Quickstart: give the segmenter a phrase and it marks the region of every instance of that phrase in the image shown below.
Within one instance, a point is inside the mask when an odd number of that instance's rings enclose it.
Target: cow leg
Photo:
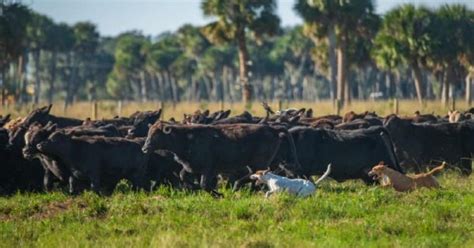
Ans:
[[[462,175],[467,176],[469,176],[472,172],[472,163],[471,159],[462,159],[460,165],[460,167]]]
[[[100,194],[101,188],[101,183],[99,177],[92,177],[91,180],[91,185],[90,183],[91,190],[98,194]]]
[[[135,172],[131,179],[133,189],[136,190],[144,189],[147,191],[151,190],[150,189],[150,180],[147,180],[142,170],[141,171]]]
[[[251,175],[250,173],[246,175],[235,181],[235,182],[233,186],[233,190],[234,192],[240,189],[242,186],[244,184],[253,182],[254,181],[250,179],[250,175]]]
[[[194,183],[194,179],[190,173],[188,173],[184,168],[180,171],[179,175],[180,179],[182,182],[184,187],[191,190],[196,190],[200,187]]]
[[[71,175],[68,180],[69,180],[69,192],[71,195],[75,195],[76,193],[75,189],[76,185],[76,179]]]
[[[208,192],[213,196],[216,197],[222,197],[222,194],[218,193],[213,186],[214,185],[214,181],[216,176],[212,169],[207,169],[201,176],[201,180],[200,182],[201,188]]]
[[[45,191],[51,191],[52,189],[53,184],[52,177],[53,177],[52,173],[49,169],[45,168],[44,172],[43,183]]]

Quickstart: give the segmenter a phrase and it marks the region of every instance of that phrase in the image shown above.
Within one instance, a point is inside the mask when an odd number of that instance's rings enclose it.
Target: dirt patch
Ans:
[[[68,199],[62,202],[53,202],[41,208],[41,211],[40,211],[32,216],[32,218],[39,219],[50,218],[58,215],[67,211],[73,207],[74,206],[74,202],[72,199]]]

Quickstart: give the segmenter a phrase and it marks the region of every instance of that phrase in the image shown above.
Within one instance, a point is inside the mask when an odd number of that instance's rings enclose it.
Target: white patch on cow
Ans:
[[[31,132],[29,131],[27,131],[24,136],[25,144],[28,145],[29,144],[29,140],[31,135]]]

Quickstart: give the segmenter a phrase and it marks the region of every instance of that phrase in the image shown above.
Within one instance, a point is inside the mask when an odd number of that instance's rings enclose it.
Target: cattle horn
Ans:
[[[170,134],[172,130],[171,127],[167,126],[163,126],[163,133],[168,134]]]

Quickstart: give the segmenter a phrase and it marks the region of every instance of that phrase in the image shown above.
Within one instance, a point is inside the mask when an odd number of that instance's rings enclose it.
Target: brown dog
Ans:
[[[404,175],[386,166],[382,162],[378,165],[374,166],[370,172],[369,171],[369,176],[374,176],[378,179],[388,177],[389,181],[389,185],[393,186],[395,190],[401,192],[410,191],[420,187],[435,188],[439,188],[440,186],[433,174],[440,171],[444,169],[446,163],[444,162],[439,166],[426,173],[419,174],[411,176]]]

